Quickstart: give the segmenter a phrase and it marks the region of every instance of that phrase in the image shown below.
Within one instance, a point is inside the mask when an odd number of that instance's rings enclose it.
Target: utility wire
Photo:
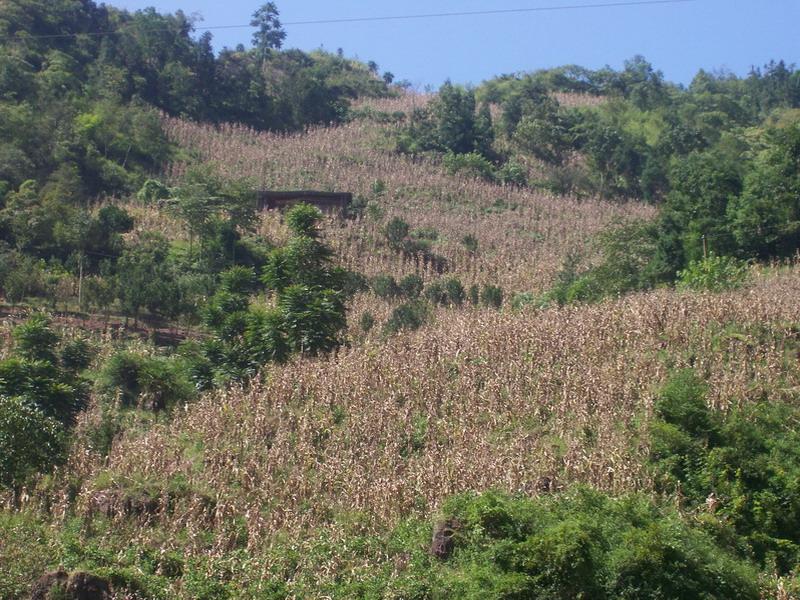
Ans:
[[[286,25],[304,25],[383,21],[471,16],[561,11],[572,10],[651,5],[675,4],[693,2],[697,0],[638,0],[640,1],[617,2],[555,6],[509,9],[501,9],[420,14],[395,16],[360,17],[301,21],[282,23]]]
[[[365,22],[372,22],[442,18],[469,16],[483,16],[543,12],[570,11],[586,9],[682,4],[694,2],[698,0],[636,0],[620,2],[610,2],[510,9],[499,9],[434,13],[385,16],[322,19],[312,20],[283,22],[281,26],[297,26],[327,24],[339,24]],[[14,39],[23,40],[70,38],[88,36],[124,35],[132,32],[123,28],[115,30],[79,33],[28,35],[19,38],[15,35],[6,35],[0,36],[0,40]],[[196,26],[193,28],[199,31],[233,29],[252,28],[250,24],[234,25]],[[147,32],[154,32],[173,31],[173,29],[148,29]]]

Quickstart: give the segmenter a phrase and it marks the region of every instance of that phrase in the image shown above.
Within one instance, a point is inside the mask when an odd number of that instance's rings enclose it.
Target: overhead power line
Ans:
[[[360,17],[312,20],[291,22],[284,23],[284,25],[304,25],[327,24],[402,20],[436,18],[511,14],[541,12],[549,12],[574,10],[653,5],[688,3],[697,0],[638,0],[640,1],[598,3],[509,9],[497,9],[473,11],[466,11],[390,16]]]
[[[283,22],[282,26],[298,26],[328,24],[341,24],[365,22],[372,22],[427,19],[456,17],[500,15],[543,12],[570,11],[592,9],[681,4],[695,2],[699,0],[635,0],[629,1],[547,6],[511,9],[496,9],[416,14],[361,17],[350,17]],[[133,32],[123,28],[116,30],[76,33],[28,35],[18,39],[46,39],[69,38],[87,36],[125,35]],[[250,24],[230,25],[194,26],[198,31],[252,28]],[[0,40],[17,39],[16,35],[0,35]],[[148,29],[148,32],[171,31],[173,29]]]

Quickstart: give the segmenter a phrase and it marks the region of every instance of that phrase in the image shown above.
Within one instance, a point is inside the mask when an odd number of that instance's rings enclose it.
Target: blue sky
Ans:
[[[641,53],[671,81],[688,84],[699,69],[726,70],[745,76],[752,65],[761,65],[773,58],[800,64],[800,0],[696,0],[688,3],[455,17],[344,24],[286,25],[286,46],[308,50],[321,47],[332,52],[342,47],[346,55],[377,62],[382,71],[388,70],[419,88],[439,85],[448,78],[457,83],[476,84],[495,75],[572,64],[595,68],[607,65],[621,69],[624,60]],[[402,2],[295,0],[275,0],[284,23],[320,19],[546,7],[599,3],[603,0],[408,0]],[[153,6],[160,12],[182,11],[203,17],[197,29],[207,26],[247,25],[261,2],[194,0],[108,0],[109,4],[133,10]],[[213,30],[215,49],[240,43],[250,46],[251,27]]]

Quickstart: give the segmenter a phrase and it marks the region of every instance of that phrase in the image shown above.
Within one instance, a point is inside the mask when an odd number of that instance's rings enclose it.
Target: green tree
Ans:
[[[441,149],[451,151],[457,154],[465,154],[471,152],[475,147],[475,114],[476,106],[474,92],[455,86],[448,81],[443,84],[436,98],[432,104],[432,113],[436,126],[435,134],[437,142]]]
[[[786,127],[772,129],[767,132],[768,146],[757,157],[750,172],[745,177],[742,194],[730,202],[726,215],[730,220],[732,233],[741,255],[746,257],[765,258],[773,256],[791,256],[800,246],[800,120]]]
[[[250,25],[257,28],[257,31],[253,34],[252,43],[256,50],[264,56],[269,55],[270,51],[280,49],[286,37],[286,34],[281,25],[279,18],[279,12],[274,2],[267,2],[260,7],[253,13]]]
[[[340,333],[346,327],[345,306],[341,292],[331,289],[323,289],[300,285],[292,285],[285,289],[279,298],[278,305],[283,314],[283,325],[289,345],[295,352],[314,354],[330,351],[340,344]]]
[[[171,312],[171,307],[180,300],[173,265],[168,261],[169,245],[164,237],[157,234],[142,234],[137,243],[125,248],[118,261],[116,277],[117,287],[117,296],[124,314],[137,320],[141,313],[141,309],[146,307],[151,313],[162,314]]]
[[[66,446],[66,437],[64,429],[57,420],[46,415],[22,397],[11,397],[0,393],[0,486],[15,489],[22,485],[34,474],[48,470],[64,458]]]

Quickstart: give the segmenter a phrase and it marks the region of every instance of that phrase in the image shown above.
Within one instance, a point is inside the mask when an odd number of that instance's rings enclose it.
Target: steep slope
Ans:
[[[249,178],[261,189],[314,189],[351,192],[374,205],[365,218],[337,224],[328,231],[329,240],[345,264],[370,276],[383,272],[402,274],[415,271],[415,264],[382,246],[381,226],[395,215],[403,218],[415,229],[434,229],[440,234],[433,249],[447,259],[450,271],[462,277],[465,283],[496,282],[511,292],[540,290],[548,286],[567,254],[588,252],[592,236],[617,219],[650,218],[655,210],[638,203],[617,204],[596,199],[580,200],[512,186],[501,186],[463,176],[449,175],[432,158],[397,155],[393,150],[393,137],[404,115],[427,99],[408,94],[398,99],[364,101],[359,107],[365,116],[339,127],[314,128],[297,135],[261,133],[240,126],[211,127],[174,119],[165,119],[165,128],[169,137],[229,178]],[[478,252],[469,252],[460,241],[469,233],[478,239]],[[187,166],[180,162],[171,166],[170,175],[177,178]],[[276,236],[275,224],[268,218],[264,231]],[[375,115],[389,116],[390,124]]]

